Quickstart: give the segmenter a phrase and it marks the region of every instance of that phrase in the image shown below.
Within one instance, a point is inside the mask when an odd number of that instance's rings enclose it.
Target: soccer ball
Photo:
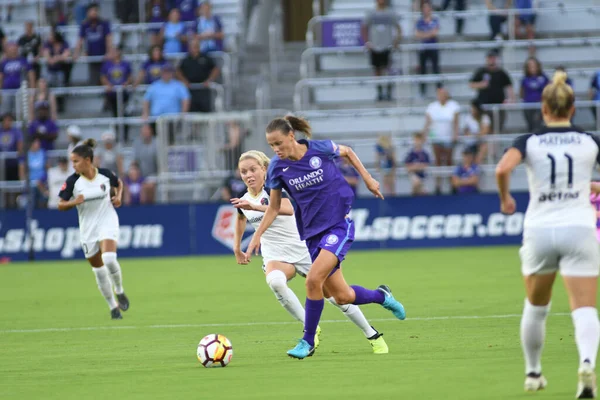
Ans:
[[[206,336],[199,342],[197,350],[197,357],[201,364],[206,368],[217,367],[226,367],[230,362],[233,355],[233,348],[231,342],[224,335],[218,334],[211,334]]]

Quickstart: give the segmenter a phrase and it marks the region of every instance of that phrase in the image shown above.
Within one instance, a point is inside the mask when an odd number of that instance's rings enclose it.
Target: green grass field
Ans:
[[[132,305],[121,321],[110,321],[108,308],[96,287],[94,275],[84,261],[0,265],[0,399],[220,399],[306,399],[308,395],[324,399],[516,399],[532,397],[523,392],[523,367],[518,330],[524,296],[516,247],[469,249],[353,252],[343,268],[348,282],[373,287],[386,282],[407,308],[407,321],[399,321],[379,306],[364,306],[363,311],[377,329],[384,332],[391,354],[374,356],[365,337],[334,308],[326,305],[321,346],[313,357],[302,361],[289,359],[285,353],[301,335],[302,328],[282,309],[265,283],[258,258],[249,266],[236,266],[233,257],[189,258],[121,259],[126,290]],[[547,399],[574,398],[578,363],[567,302],[562,283],[556,285],[543,362],[549,388],[536,396]],[[219,332],[229,337],[235,347],[233,360],[226,369],[205,369],[196,361],[196,343],[206,334]],[[303,279],[297,278],[291,284],[303,301]]]

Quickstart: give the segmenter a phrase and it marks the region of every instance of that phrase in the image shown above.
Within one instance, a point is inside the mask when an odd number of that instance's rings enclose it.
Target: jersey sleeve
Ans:
[[[64,200],[66,201],[70,200],[73,196],[73,192],[75,183],[77,180],[79,176],[74,174],[70,176],[69,176],[65,182],[63,184],[59,192],[59,197]]]
[[[270,164],[268,169],[265,187],[269,189],[281,190],[283,187],[283,183],[281,177],[279,173],[279,169],[277,159],[273,159]]]
[[[523,159],[527,158],[526,157],[526,145],[527,141],[531,136],[531,134],[527,134],[518,137],[514,140],[511,146],[511,147],[517,149],[521,154]]]
[[[338,145],[334,142],[330,140],[310,140],[310,148],[318,152],[331,158],[340,157],[340,150]]]
[[[111,187],[118,187],[119,185],[118,179],[116,175],[111,171],[107,169],[103,168],[99,168],[98,171],[101,174],[109,178],[110,183]]]
[[[590,136],[598,147],[598,153],[596,159],[596,161],[599,165],[600,163],[600,137],[594,134],[590,134]]]

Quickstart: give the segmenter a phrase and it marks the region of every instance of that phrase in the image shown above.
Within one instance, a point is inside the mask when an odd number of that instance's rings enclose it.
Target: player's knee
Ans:
[[[117,254],[114,252],[105,252],[107,253],[102,253],[102,260],[104,264],[105,265],[110,269],[115,266],[117,265]]]
[[[282,293],[286,290],[287,286],[287,280],[285,275],[283,271],[277,270],[272,270],[266,277],[266,281],[271,289],[275,294]]]
[[[336,303],[341,306],[351,304],[353,303],[354,299],[351,292],[347,291],[343,291],[345,292],[334,294],[334,298]]]
[[[316,291],[322,291],[324,282],[320,279],[319,278],[311,277],[309,273],[305,281],[305,285],[307,290],[307,292]]]

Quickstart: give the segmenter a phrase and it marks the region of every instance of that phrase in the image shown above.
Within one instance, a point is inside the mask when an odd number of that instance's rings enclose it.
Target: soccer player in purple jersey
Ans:
[[[267,141],[276,154],[269,167],[266,186],[270,189],[270,202],[262,221],[255,233],[246,253],[248,260],[253,252],[258,253],[261,237],[279,214],[283,188],[294,199],[297,205],[295,216],[301,239],[305,240],[313,263],[306,279],[306,292],[304,335],[295,348],[286,353],[293,358],[302,359],[311,355],[315,352],[314,338],[324,305],[324,289],[333,296],[337,304],[363,304],[376,303],[393,312],[396,317],[402,320],[406,317],[404,307],[392,296],[390,288],[382,284],[375,291],[359,286],[348,286],[339,267],[354,240],[354,223],[348,216],[355,195],[337,167],[336,158],[344,156],[359,173],[370,191],[377,197],[383,199],[378,182],[370,175],[354,152],[349,147],[339,146],[332,141],[302,140],[296,141],[295,132],[302,132],[307,138],[311,139],[311,128],[305,120],[290,115],[270,122],[266,130]]]

